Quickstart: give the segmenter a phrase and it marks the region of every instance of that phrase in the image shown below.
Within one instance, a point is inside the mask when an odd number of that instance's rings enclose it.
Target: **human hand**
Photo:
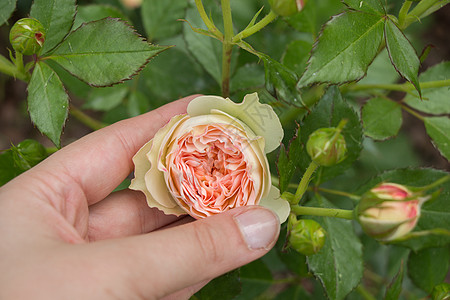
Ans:
[[[261,257],[274,245],[279,233],[279,222],[273,213],[261,207],[247,207],[234,209],[221,214],[192,222],[193,218],[169,216],[148,207],[143,194],[129,190],[111,193],[133,170],[132,157],[173,115],[185,113],[187,104],[195,97],[188,97],[172,103],[143,115],[114,124],[91,134],[62,149],[32,169],[16,178],[0,189],[0,270],[0,299],[186,299],[213,278]]]

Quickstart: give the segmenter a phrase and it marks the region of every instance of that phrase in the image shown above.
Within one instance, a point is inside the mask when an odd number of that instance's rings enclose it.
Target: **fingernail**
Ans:
[[[274,213],[267,209],[259,208],[249,208],[239,215],[233,216],[249,248],[253,250],[262,249],[268,250],[272,247],[279,235],[280,226],[278,218]]]

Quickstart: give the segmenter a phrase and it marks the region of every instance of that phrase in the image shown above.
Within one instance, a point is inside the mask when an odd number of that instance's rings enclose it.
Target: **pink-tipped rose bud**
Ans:
[[[364,231],[370,236],[380,241],[392,241],[402,237],[412,231],[416,224],[420,216],[420,208],[422,204],[428,198],[422,198],[414,194],[407,188],[401,185],[393,183],[381,183],[363,195],[357,208],[358,219]]]
[[[290,16],[295,14],[301,11],[306,3],[306,0],[269,0],[269,3],[273,12],[280,16]]]
[[[290,227],[289,242],[290,246],[298,252],[302,254],[307,256],[315,254],[322,248],[325,242],[325,231],[321,225],[317,222],[313,220],[308,219],[304,219],[296,220],[296,216],[294,221],[290,217]]]
[[[24,18],[17,21],[13,26],[10,31],[10,36],[9,36],[11,44],[15,51],[21,53],[25,55],[30,55],[37,54],[40,50],[45,40],[45,32],[44,28],[40,22],[34,19],[30,18]]]

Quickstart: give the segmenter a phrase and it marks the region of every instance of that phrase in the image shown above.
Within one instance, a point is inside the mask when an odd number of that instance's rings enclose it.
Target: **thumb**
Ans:
[[[271,211],[258,206],[251,206],[236,209],[187,224],[143,235],[116,240],[102,241],[91,245],[95,248],[96,255],[89,254],[91,258],[102,256],[93,262],[101,270],[106,271],[107,281],[110,286],[105,288],[116,289],[115,295],[123,294],[127,299],[131,295],[138,295],[144,298],[158,299],[183,289],[211,279],[250,262],[266,254],[274,245],[279,235],[280,225],[277,216]]]

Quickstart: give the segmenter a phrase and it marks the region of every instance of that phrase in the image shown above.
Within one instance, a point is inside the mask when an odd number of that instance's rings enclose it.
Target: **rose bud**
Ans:
[[[317,222],[313,220],[308,219],[304,219],[296,220],[296,216],[291,225],[289,237],[289,242],[290,246],[298,252],[304,255],[312,255],[317,253],[323,246],[325,242],[325,231],[321,225]],[[290,222],[291,224],[291,217]]]
[[[122,4],[126,7],[130,9],[134,9],[140,7],[142,5],[142,1],[144,0],[121,0]]]
[[[306,0],[269,0],[269,3],[273,12],[280,16],[284,16],[284,17],[293,15],[301,11],[306,3]]]
[[[366,234],[380,241],[392,241],[402,237],[412,231],[416,224],[420,216],[420,206],[428,199],[412,193],[407,187],[393,183],[381,183],[363,195],[358,205],[357,210],[358,220]]]
[[[276,149],[280,144],[283,134],[281,123],[270,105],[259,103],[258,94],[247,94],[241,104],[216,96],[200,96],[191,101],[187,108],[187,114],[173,117],[168,124],[159,130],[152,139],[140,149],[133,159],[135,166],[135,176],[129,188],[142,191],[146,195],[148,206],[157,208],[168,214],[182,215],[186,213],[197,219],[203,218],[235,208],[250,205],[259,205],[267,207],[277,213],[281,222],[285,221],[290,211],[289,203],[280,197],[279,190],[272,186],[270,172],[266,154]]]
[[[320,128],[312,133],[309,137],[307,142],[306,147],[307,152],[313,161],[319,165],[326,166],[331,166],[339,163],[345,159],[347,151],[345,139],[341,133],[339,128]]]
[[[9,36],[11,44],[15,51],[21,53],[25,55],[32,55],[38,53],[42,47],[45,40],[45,32],[44,28],[40,22],[35,19],[28,18],[24,18],[17,21],[13,26],[10,31],[10,35]]]

